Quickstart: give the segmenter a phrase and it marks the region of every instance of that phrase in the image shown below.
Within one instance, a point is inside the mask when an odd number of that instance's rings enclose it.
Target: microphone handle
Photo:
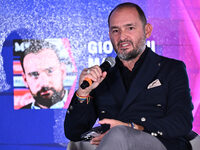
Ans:
[[[80,86],[83,90],[84,89],[90,86],[91,84],[92,86],[93,81],[91,79],[87,78],[86,77]]]
[[[86,80],[84,80],[80,86],[83,90],[84,89],[90,86],[89,82]]]
[[[84,89],[90,86],[91,84],[92,86],[93,81],[91,79],[88,78],[84,79],[84,80],[80,86],[83,90]],[[111,67],[110,63],[107,61],[104,62],[104,63],[100,65],[100,67],[103,73],[105,70],[107,72]]]

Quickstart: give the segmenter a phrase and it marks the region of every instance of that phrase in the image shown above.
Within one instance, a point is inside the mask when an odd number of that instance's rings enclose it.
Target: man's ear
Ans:
[[[25,86],[28,88],[28,86],[26,76],[24,72],[22,72],[22,77],[24,81]]]
[[[108,31],[109,37],[111,40],[110,30]]]
[[[151,24],[147,23],[145,26],[145,37],[148,38],[150,37],[152,32],[153,28]]]
[[[61,70],[63,78],[64,80],[66,76],[67,71],[66,73],[66,64],[65,63],[61,63]]]

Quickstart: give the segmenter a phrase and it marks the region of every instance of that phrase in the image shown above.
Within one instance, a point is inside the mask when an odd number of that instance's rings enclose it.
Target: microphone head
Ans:
[[[116,62],[115,63],[115,58],[111,57],[107,57],[105,60],[105,62],[108,62],[112,68],[113,66],[114,68],[114,66]]]

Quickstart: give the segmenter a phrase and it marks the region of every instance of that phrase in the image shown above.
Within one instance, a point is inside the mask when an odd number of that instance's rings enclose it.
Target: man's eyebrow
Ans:
[[[38,71],[33,71],[31,72],[30,72],[27,74],[31,76],[37,73],[38,75]]]
[[[42,70],[52,69],[54,67],[51,66],[49,67],[47,67]]]
[[[129,23],[122,26],[126,27],[130,27],[131,26],[136,27],[136,24],[134,23]],[[110,28],[111,30],[113,29],[120,28],[117,26],[111,26]]]
[[[43,69],[45,70],[53,70],[55,68],[53,67],[49,67],[47,68]]]
[[[118,26],[111,26],[110,29],[114,29],[119,28]]]
[[[131,26],[137,27],[136,26],[136,24],[130,23],[131,24],[127,24],[123,25],[128,27]]]

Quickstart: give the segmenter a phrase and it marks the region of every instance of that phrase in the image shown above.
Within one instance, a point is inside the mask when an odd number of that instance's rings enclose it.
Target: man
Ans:
[[[59,58],[57,54],[57,50],[55,46],[45,41],[39,40],[30,40],[30,46],[24,51],[22,56],[20,60],[21,61],[21,65],[23,69],[23,75],[22,75],[25,82],[26,87],[28,87],[35,101],[21,108],[24,109],[24,108],[31,109],[43,109],[52,108],[50,109],[59,108],[63,108],[65,103],[67,99],[67,95],[68,95],[66,90],[64,90],[63,83],[66,73],[64,64],[60,62]]]
[[[192,111],[193,107],[191,101],[190,91],[187,76],[183,62],[159,56],[151,51],[151,49],[145,46],[146,38],[151,36],[152,26],[146,22],[146,18],[143,11],[138,5],[131,3],[123,3],[114,8],[110,14],[108,19],[109,29],[109,35],[114,48],[117,54],[116,61],[116,65],[107,72],[102,72],[99,66],[96,66],[83,70],[80,76],[79,87],[73,97],[65,119],[65,133],[66,137],[73,141],[77,141],[81,140],[80,135],[92,128],[92,127],[98,117],[100,125],[110,125],[110,129],[106,132],[92,139],[90,143],[97,146],[96,150],[110,150],[114,149],[123,150],[172,150],[188,150],[190,146],[185,137],[191,130],[192,126]],[[94,81],[92,85],[85,89],[81,89],[80,85],[86,77]]]

